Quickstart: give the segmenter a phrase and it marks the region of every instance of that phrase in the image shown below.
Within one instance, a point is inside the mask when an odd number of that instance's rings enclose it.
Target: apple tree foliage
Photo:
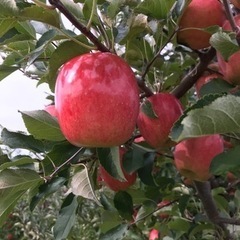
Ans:
[[[123,176],[116,148],[80,148],[72,145],[64,138],[56,119],[41,108],[34,111],[20,111],[28,132],[14,132],[2,127],[1,131],[0,180],[0,225],[2,225],[17,203],[24,196],[28,196],[30,210],[34,211],[35,207],[58,191],[64,192],[64,198],[61,209],[56,209],[59,213],[52,232],[54,239],[65,239],[70,235],[81,206],[81,198],[92,202],[101,213],[97,230],[99,239],[148,239],[149,232],[153,229],[158,229],[162,239],[234,239],[240,236],[239,202],[240,196],[239,178],[240,174],[239,144],[240,132],[240,101],[238,89],[220,79],[209,82],[201,90],[201,100],[196,97],[194,84],[215,57],[215,48],[226,58],[240,49],[230,33],[223,32],[220,27],[213,27],[204,30],[211,32],[211,47],[203,51],[194,51],[177,43],[176,36],[178,21],[189,1],[179,0],[73,0],[50,0],[2,0],[0,4],[0,52],[2,61],[0,67],[0,80],[4,81],[5,77],[18,70],[28,76],[30,81],[37,81],[37,85],[48,84],[53,93],[47,97],[54,102],[54,90],[57,72],[63,63],[76,56],[96,50],[105,51],[113,51],[128,62],[135,74],[141,93],[141,99],[153,92],[170,92],[180,99],[185,109],[183,114],[173,127],[170,136],[174,141],[179,142],[187,138],[219,133],[231,144],[231,148],[216,157],[212,162],[211,169],[214,177],[206,183],[193,183],[179,174],[173,163],[172,149],[157,152],[143,142],[134,142],[138,130],[126,144],[128,150],[124,167],[128,172],[137,171],[138,175],[136,183],[125,191],[113,192],[103,185],[97,177],[100,162],[115,177],[119,179]],[[229,172],[234,173],[234,180],[227,177]],[[158,205],[163,200],[169,202],[165,205]],[[11,155],[6,149],[16,153]]]

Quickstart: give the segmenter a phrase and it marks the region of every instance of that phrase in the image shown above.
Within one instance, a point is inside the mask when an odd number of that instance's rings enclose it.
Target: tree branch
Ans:
[[[198,64],[194,67],[194,69],[187,74],[182,80],[181,82],[171,93],[177,97],[177,98],[181,98],[196,82],[202,74],[207,68],[207,67],[210,62],[214,57],[216,53],[215,49],[214,48],[210,48],[207,53],[200,53],[199,56],[200,60]]]
[[[104,52],[110,52],[110,50],[98,40],[98,38],[87,28],[76,19],[72,14],[63,4],[60,0],[49,0],[49,3],[59,10],[62,14],[64,14],[67,19],[83,34],[96,46],[99,51]]]
[[[224,223],[225,223],[221,217],[220,216],[217,208],[211,193],[211,187],[209,182],[202,182],[194,181],[195,188],[196,188],[200,199],[202,203],[207,216],[209,220],[222,230],[225,234],[225,235],[224,239],[229,240],[233,239],[232,238],[227,228]]]

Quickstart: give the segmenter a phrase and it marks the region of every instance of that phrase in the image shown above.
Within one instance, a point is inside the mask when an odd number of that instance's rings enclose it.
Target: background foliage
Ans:
[[[198,100],[193,85],[215,56],[215,50],[194,51],[177,43],[176,38],[177,25],[182,12],[189,2],[182,0],[146,0],[142,1],[115,0],[111,1],[99,0],[52,1],[36,0],[9,0],[0,2],[0,53],[2,60],[0,67],[0,81],[17,69],[29,77],[29,81],[36,80],[38,85],[47,82],[53,94],[47,97],[54,102],[54,90],[57,72],[63,63],[77,55],[97,50],[115,52],[127,61],[133,69],[142,92],[141,97],[148,96],[150,92],[171,92],[180,99],[186,110],[174,127],[171,134],[172,139],[178,142],[189,137],[218,133],[223,134],[234,147],[213,161],[211,170],[216,176],[208,182],[211,187],[209,198],[214,200],[220,215],[228,222],[227,229],[235,239],[239,239],[239,200],[240,196],[239,185],[239,139],[240,125],[238,88],[218,79],[206,85],[200,94],[205,97]],[[126,169],[138,171],[138,178],[136,184],[125,191],[114,193],[97,180],[97,168],[106,158],[117,167],[113,149],[94,149],[78,148],[67,142],[62,134],[56,119],[43,110],[38,109],[30,112],[20,112],[29,133],[14,132],[2,127],[1,132],[0,176],[0,238],[11,239],[7,234],[11,232],[13,239],[136,239],[147,239],[150,230],[154,228],[159,230],[162,239],[223,239],[225,230],[220,222],[207,218],[206,212],[210,210],[205,207],[192,182],[180,175],[174,166],[171,149],[160,153],[141,143],[134,143],[132,139],[127,143],[129,160]],[[231,38],[218,27],[208,29],[213,35],[211,39],[212,46],[228,57],[239,48]],[[230,179],[227,174],[230,171],[236,175]],[[235,95],[226,93],[235,88]],[[82,182],[87,183],[87,188],[83,188]],[[163,200],[168,203],[160,205]],[[192,82],[189,87],[186,83]]]

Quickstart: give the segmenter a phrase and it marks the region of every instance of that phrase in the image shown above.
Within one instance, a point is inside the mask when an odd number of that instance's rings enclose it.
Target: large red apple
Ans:
[[[221,2],[217,0],[192,0],[186,8],[183,13],[179,21],[179,30],[177,34],[177,38],[178,42],[187,46],[193,49],[200,49],[205,48],[210,46],[209,40],[211,36],[211,34],[201,29],[210,27],[215,25],[222,26],[223,22],[226,18]]]
[[[119,150],[121,164],[122,170],[124,174],[126,181],[121,181],[112,177],[100,164],[99,171],[99,176],[104,184],[114,191],[118,191],[127,189],[127,188],[135,183],[137,177],[137,173],[135,172],[131,173],[127,173],[125,169],[124,170],[122,162],[124,160],[125,162],[123,155],[126,153],[126,149],[121,147]]]
[[[217,134],[212,135],[194,138],[188,139],[183,141],[176,145],[174,152],[174,160],[176,167],[182,175],[190,179],[198,181],[207,181],[211,176],[209,169],[212,159],[217,155],[223,152],[224,148],[223,140],[221,136]]]
[[[150,229],[149,236],[149,240],[158,240],[160,236],[159,235],[159,231],[156,229],[152,229],[151,231]]]
[[[55,96],[55,103],[58,114],[58,118],[61,129],[67,140],[76,146],[99,147],[107,147],[121,145],[129,139],[135,127],[139,109],[139,92],[135,77],[133,72],[127,63],[122,59],[114,54],[97,52],[85,54],[74,58],[64,64],[59,73],[57,78]]]
[[[240,50],[231,55],[226,62],[219,52],[217,52],[217,58],[221,72],[222,72],[226,80],[230,83],[235,85],[239,85],[240,83],[240,70],[239,66],[240,58]],[[229,21],[228,20],[224,22],[223,27],[224,30],[232,31],[232,29]],[[235,24],[236,23],[240,28],[240,15],[238,15],[234,17]]]
[[[146,99],[146,101],[142,103],[139,114],[137,124],[139,128],[141,134],[148,144],[157,149],[172,146],[173,142],[169,138],[169,134],[172,127],[176,120],[181,116],[182,112],[182,107],[179,100],[171,94],[167,93],[158,93]],[[147,112],[150,108],[152,115]]]

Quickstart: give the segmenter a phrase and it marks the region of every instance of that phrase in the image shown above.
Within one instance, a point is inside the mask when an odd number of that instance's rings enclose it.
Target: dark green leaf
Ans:
[[[61,209],[59,213],[59,215],[57,219],[53,229],[54,239],[59,240],[61,240],[66,239],[72,228],[75,222],[76,217],[76,213],[78,206],[78,204],[77,197],[70,194],[65,200]]]
[[[121,180],[119,181],[124,181],[125,179],[124,174],[122,170],[121,164],[119,151],[119,147],[113,147],[111,148],[98,148],[97,150],[98,156],[100,163],[103,167],[109,174],[115,178]]]
[[[29,111],[21,112],[25,125],[28,131],[37,139],[43,139],[53,141],[61,141],[65,140],[65,138],[62,133],[58,124],[57,120],[45,111],[43,110],[38,110],[34,111]]]
[[[2,80],[9,75],[15,71],[18,70],[18,67],[7,66],[5,65],[0,65],[0,81]]]
[[[44,141],[37,140],[33,138],[33,136],[17,132],[11,132],[4,128],[1,133],[1,137],[2,143],[10,147],[10,148],[17,149],[15,148],[27,149],[31,151],[38,152],[43,152],[47,151],[53,147],[53,143],[52,142]]]
[[[134,211],[133,208],[133,201],[131,195],[124,191],[120,191],[116,193],[114,197],[114,205],[115,207],[118,211],[121,217],[130,221],[132,220]]]
[[[119,240],[123,239],[126,234],[128,230],[128,224],[121,224],[117,226],[110,230],[106,233],[104,235],[100,236],[100,240]]]
[[[221,175],[225,174],[229,171],[232,172],[239,171],[240,165],[240,161],[239,157],[240,151],[240,146],[237,146],[233,148],[216,156],[212,161],[210,167],[211,174],[212,173],[216,175]]]
[[[203,136],[203,135],[220,134],[235,132],[235,133],[240,132],[240,97],[229,95],[220,96],[218,95],[208,95],[200,100],[190,108],[186,110],[182,116],[175,124],[170,135],[173,141],[178,142],[187,138]]]
[[[24,194],[31,188],[43,181],[38,174],[34,171],[27,169],[6,169],[0,172],[0,226],[2,225],[7,215],[12,209],[15,205],[19,198]]]
[[[5,163],[0,165],[0,171],[1,171],[7,168],[11,167],[15,167],[28,164],[32,164],[38,161],[36,160],[35,160],[29,157],[23,157],[14,161],[8,162]]]
[[[51,180],[50,182],[44,183],[43,184],[39,186],[39,192],[31,199],[30,206],[30,210],[33,211],[37,204],[43,199],[57,191],[63,186],[66,181],[66,179],[62,177],[58,177]]]

